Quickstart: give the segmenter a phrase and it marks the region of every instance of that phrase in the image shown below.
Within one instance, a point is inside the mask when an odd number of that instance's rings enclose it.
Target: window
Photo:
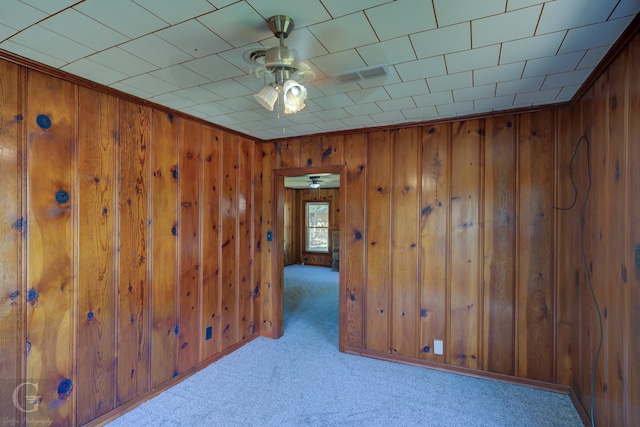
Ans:
[[[320,252],[329,253],[329,202],[306,202],[306,213],[305,211],[306,223],[305,231],[306,233],[305,246],[307,252]]]

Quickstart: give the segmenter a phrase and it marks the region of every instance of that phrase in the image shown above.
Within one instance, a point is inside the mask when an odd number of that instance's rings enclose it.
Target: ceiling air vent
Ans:
[[[341,84],[356,82],[363,80],[373,79],[388,76],[389,72],[387,64],[383,64],[355,70],[353,70],[333,75],[332,77],[336,83]]]

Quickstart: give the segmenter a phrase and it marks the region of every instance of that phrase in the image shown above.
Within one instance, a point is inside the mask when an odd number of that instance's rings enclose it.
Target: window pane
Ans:
[[[313,252],[329,252],[329,235],[328,231],[329,223],[329,202],[306,202],[306,228],[305,232],[306,236],[305,243],[306,251]]]
[[[307,228],[307,234],[306,239],[307,247],[307,251],[320,252],[328,252],[328,228]]]

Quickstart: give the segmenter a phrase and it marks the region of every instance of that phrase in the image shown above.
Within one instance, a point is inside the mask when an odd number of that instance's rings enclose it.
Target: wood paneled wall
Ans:
[[[640,125],[637,118],[640,113],[640,83],[637,78],[640,68],[640,36],[636,35],[627,46],[573,107],[562,110],[559,117],[559,133],[563,143],[558,150],[559,206],[572,208],[558,213],[558,281],[559,288],[558,325],[558,355],[559,381],[572,386],[586,411],[590,411],[591,400],[594,395],[594,422],[600,426],[640,426],[640,172]],[[600,319],[602,323],[602,336],[600,332]]]
[[[261,176],[262,160],[255,150],[255,142],[7,62],[0,61],[0,251],[0,412],[5,422],[62,425],[82,425],[127,404],[134,404],[150,393],[177,380],[255,336],[259,319],[260,258],[256,236],[261,220],[254,206],[262,204]],[[41,396],[36,406],[24,396]]]
[[[303,264],[332,267],[332,253],[318,253],[305,251],[305,201],[326,201],[330,203],[329,223],[329,247],[331,252],[332,244],[332,231],[339,231],[340,188],[321,188],[317,190],[286,188],[285,193],[284,220],[284,265],[305,263]]]
[[[556,119],[552,111],[410,128],[339,136],[297,139],[273,143],[274,165],[289,168],[346,164],[347,178],[340,191],[346,191],[346,239],[343,243],[344,272],[341,343],[347,351],[362,352],[406,360],[419,360],[549,382],[555,382],[555,318],[556,308],[554,231]],[[444,340],[444,355],[434,355],[433,339]]]

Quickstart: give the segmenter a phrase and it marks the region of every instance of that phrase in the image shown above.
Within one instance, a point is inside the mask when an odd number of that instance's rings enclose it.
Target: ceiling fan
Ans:
[[[257,76],[265,79],[265,82],[273,76],[274,81],[266,84],[258,93],[254,94],[255,99],[267,110],[272,111],[277,101],[282,98],[285,114],[297,113],[305,107],[304,101],[307,95],[307,90],[301,83],[312,78],[313,74],[310,67],[300,59],[295,49],[286,46],[284,42],[294,28],[294,20],[286,15],[276,15],[269,18],[268,24],[275,37],[279,39],[279,45],[268,49],[256,49],[245,52],[244,57],[249,64],[257,66],[254,71]]]
[[[312,189],[319,189],[322,181],[319,176],[310,176],[309,178],[311,182],[310,181],[309,187]]]

